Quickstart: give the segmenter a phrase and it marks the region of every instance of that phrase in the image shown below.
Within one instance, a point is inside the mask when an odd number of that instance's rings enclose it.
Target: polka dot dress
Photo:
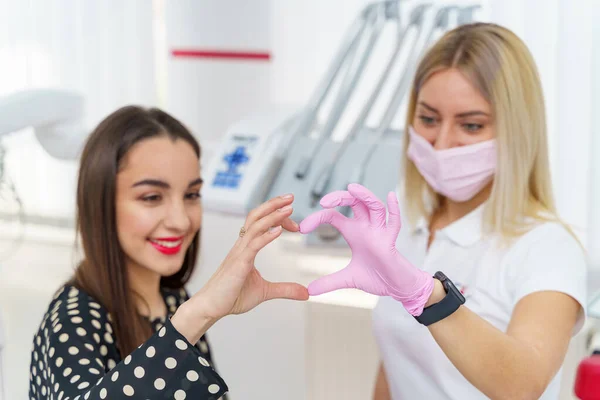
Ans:
[[[194,400],[225,399],[224,395],[228,389],[225,383],[213,368],[208,344],[204,336],[194,347],[170,324],[170,318],[180,304],[188,298],[184,290],[162,289],[169,312],[165,318],[150,321],[156,333],[132,353],[122,359],[117,349],[110,316],[104,308],[87,294],[71,286],[65,286],[55,296],[34,339],[34,348],[31,359],[29,396],[31,400],[157,399]]]

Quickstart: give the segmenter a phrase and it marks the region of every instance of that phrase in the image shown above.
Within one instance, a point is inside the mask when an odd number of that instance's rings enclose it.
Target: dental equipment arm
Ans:
[[[354,37],[348,50],[350,55],[355,56],[362,35],[366,28],[371,28],[367,40],[367,44],[358,61],[351,59],[348,61],[345,59],[341,60],[342,63],[351,64],[346,66],[347,70],[340,88],[322,132],[317,140],[315,148],[318,148],[330,137],[347,105],[357,85],[361,75],[372,53],[375,44],[379,38],[385,21],[389,13],[385,13],[383,19],[381,9],[383,5],[384,11],[391,6],[387,2],[368,5],[361,15],[363,20],[360,32]],[[295,175],[297,179],[305,179],[314,160],[315,151],[311,151],[302,158],[296,170]],[[318,108],[313,110],[312,119],[314,120],[318,113]]]
[[[414,72],[423,54],[428,47],[434,34],[436,29],[445,30],[448,28],[450,20],[450,13],[458,7],[455,6],[446,6],[439,9],[436,14],[433,28],[427,34],[418,51],[413,52],[407,64],[407,67],[389,105],[375,134],[375,139],[361,160],[359,160],[348,182],[363,183],[365,168],[375,150],[377,143],[379,143],[395,117],[404,99]]]
[[[349,132],[344,139],[333,155],[331,160],[323,169],[323,171],[313,186],[312,191],[313,200],[317,201],[325,195],[329,187],[329,184],[333,174],[335,166],[347,147],[358,134],[360,130],[365,128],[366,120],[386,83],[400,53],[404,45],[406,37],[410,29],[413,28],[417,30],[416,37],[412,44],[409,54],[414,52],[417,41],[420,36],[426,11],[429,6],[428,3],[417,7],[412,11],[409,22],[405,27],[401,29],[397,38],[397,44],[387,65],[361,112]]]
[[[27,90],[8,95],[0,98],[0,138],[5,135],[31,126],[34,130],[36,138],[47,153],[52,157],[65,160],[76,159],[88,132],[83,127],[82,121],[84,102],[82,96],[73,92],[50,89],[40,89],[36,90]]]

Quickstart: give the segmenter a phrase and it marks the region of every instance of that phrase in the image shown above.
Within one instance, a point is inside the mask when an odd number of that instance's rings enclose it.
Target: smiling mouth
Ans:
[[[159,251],[164,254],[168,255],[172,255],[177,253],[181,250],[183,242],[183,237],[179,238],[157,239],[148,239],[152,246]]]

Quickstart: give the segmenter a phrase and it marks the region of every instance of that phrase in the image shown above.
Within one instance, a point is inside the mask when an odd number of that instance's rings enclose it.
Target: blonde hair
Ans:
[[[494,120],[498,147],[498,164],[490,196],[485,207],[483,227],[485,231],[498,233],[507,238],[520,236],[537,223],[550,220],[559,222],[553,197],[550,177],[545,107],[541,83],[534,60],[526,46],[514,33],[498,25],[486,23],[476,23],[458,27],[446,33],[425,55],[418,66],[410,95],[405,130],[411,125],[416,111],[416,105],[420,88],[434,73],[450,68],[458,69],[479,91],[491,106]],[[408,157],[404,157],[404,194],[409,218],[413,223],[420,217],[429,217],[440,205],[441,197],[431,189]],[[409,138],[405,135],[404,150],[406,155]]]

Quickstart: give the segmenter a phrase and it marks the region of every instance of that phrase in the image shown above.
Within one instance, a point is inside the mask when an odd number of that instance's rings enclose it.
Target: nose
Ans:
[[[441,124],[438,132],[433,144],[434,150],[441,150],[448,149],[453,147],[453,129],[452,125],[447,123]]]
[[[169,206],[166,214],[164,223],[167,228],[179,232],[177,233],[182,233],[186,232],[189,228],[191,224],[190,218],[187,212],[185,205],[182,201],[173,201]]]

